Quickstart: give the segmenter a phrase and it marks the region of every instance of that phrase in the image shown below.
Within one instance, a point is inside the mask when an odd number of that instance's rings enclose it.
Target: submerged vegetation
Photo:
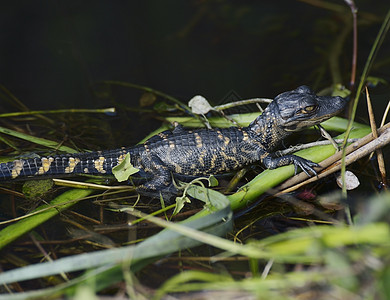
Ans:
[[[72,295],[77,299],[101,293],[115,297],[125,292],[130,299],[163,299],[168,295],[206,299],[220,297],[231,299],[242,297],[253,299],[390,299],[390,196],[386,189],[385,159],[380,151],[390,140],[390,124],[382,124],[378,130],[371,121],[371,127],[354,121],[357,104],[367,84],[373,62],[390,26],[390,10],[384,20],[361,75],[356,84],[356,53],[352,54],[351,97],[351,111],[348,118],[335,117],[321,124],[327,131],[338,132],[338,152],[332,144],[320,144],[298,151],[299,155],[320,164],[324,169],[317,177],[309,178],[304,174],[294,175],[294,166],[262,171],[258,166],[240,171],[230,177],[197,179],[189,184],[177,182],[183,192],[174,205],[138,196],[132,186],[118,182],[113,178],[90,176],[61,179],[46,181],[15,182],[1,185],[0,254],[2,292],[0,299],[24,299]],[[110,121],[114,109],[29,111],[6,87],[1,86],[1,97],[22,112],[0,114],[0,148],[1,162],[17,157],[32,157],[57,151],[64,153],[108,148],[125,133],[119,129],[112,129]],[[134,110],[164,121],[160,128],[148,134],[144,139],[169,128],[174,121],[188,128],[202,126],[223,127],[235,125],[246,126],[258,113],[229,113],[235,104],[214,106],[206,105],[211,113],[193,114],[190,107],[174,97],[149,87],[118,81],[102,81],[94,85],[95,93],[110,93],[116,87],[141,91],[140,109],[118,104],[118,117]],[[353,191],[348,193],[344,175],[347,167],[360,177],[364,203],[355,201]],[[330,90],[338,93],[341,81],[336,58],[330,60],[334,83]],[[375,152],[380,169],[375,178],[363,158]],[[117,170],[122,181],[135,172],[125,161]],[[339,171],[342,190],[337,187],[334,174]],[[265,99],[251,99],[243,104],[255,105]],[[317,5],[336,10],[340,7],[326,7],[327,2],[318,1]],[[364,97],[369,101],[369,92],[366,88]],[[310,135],[318,137],[318,133],[311,129]],[[354,14],[353,2],[348,1]]]

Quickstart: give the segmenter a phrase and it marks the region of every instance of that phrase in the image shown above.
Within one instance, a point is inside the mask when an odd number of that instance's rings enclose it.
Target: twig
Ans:
[[[49,110],[29,111],[18,112],[6,113],[0,114],[0,118],[7,117],[23,116],[27,115],[46,114],[68,113],[115,113],[115,108],[106,108],[104,109],[67,109]]]
[[[385,121],[389,112],[390,108],[390,100],[389,100],[384,113],[381,121],[380,127],[382,127],[385,123]]]
[[[267,104],[271,103],[273,99],[263,98],[252,98],[254,99],[250,99],[232,102],[221,105],[215,106],[213,108],[214,111],[216,111],[222,115],[223,117],[236,126],[238,126],[237,122],[224,113],[223,109],[224,110],[235,107],[243,105],[254,104],[258,107],[261,112],[263,112],[263,110],[259,104],[260,103],[267,103]]]
[[[378,134],[375,119],[371,101],[368,89],[367,87],[365,88],[366,92],[366,97],[368,110],[371,129],[373,134],[374,138],[378,138]],[[386,172],[383,154],[380,148],[376,150],[378,165],[379,169],[382,179],[383,186],[386,188],[387,187]]]
[[[322,140],[324,141],[318,141],[304,144],[300,145],[296,145],[292,146],[287,149],[277,151],[274,153],[278,156],[284,156],[300,150],[307,149],[315,146],[319,146],[328,145],[332,143],[333,144],[331,141],[327,140]],[[347,143],[353,143],[359,140],[360,139],[357,138],[353,139],[348,139]],[[344,140],[342,139],[335,139],[334,142],[337,143],[341,144]]]
[[[345,140],[343,144],[342,149],[343,155],[345,155],[345,151],[346,139],[348,139],[350,132],[351,132],[356,113],[359,97],[364,85],[365,85],[366,80],[379,49],[380,48],[387,33],[390,28],[390,11],[389,9],[384,20],[372,47],[362,73],[361,78],[357,87],[356,95],[353,101],[350,115],[349,122],[347,128],[345,132]],[[346,185],[343,185],[343,189],[342,192],[345,199],[347,195],[346,189]],[[342,167],[342,174],[345,174],[345,164]]]
[[[53,180],[56,185],[61,186],[76,188],[87,189],[95,189],[100,190],[98,189],[107,190],[126,190],[135,191],[134,187],[130,186],[111,186],[96,184],[83,182],[79,182],[70,180],[67,180],[55,178]]]
[[[353,90],[355,85],[356,76],[357,56],[357,38],[358,40],[357,31],[357,8],[353,0],[343,0],[347,3],[351,10],[353,19],[353,45],[351,73],[350,86],[350,90]]]
[[[346,164],[349,164],[379,148],[390,142],[390,123],[388,123],[384,126],[378,129],[380,135],[378,139],[374,140],[372,133],[371,133],[345,148],[345,153],[349,155],[345,159]],[[340,150],[332,156],[327,159],[323,161],[319,164],[322,168],[326,168],[335,162],[335,168],[331,168],[327,169],[318,175],[318,177],[312,177],[307,180],[308,176],[303,172],[300,173],[286,181],[276,189],[277,195],[293,191],[306,184],[313,182],[330,174],[337,171],[341,169],[341,164],[340,160],[343,154]],[[359,153],[349,156],[350,152],[351,153],[355,151],[359,151]],[[359,148],[364,148],[364,154]]]
[[[226,188],[225,188],[220,192],[224,192],[222,193],[226,194],[232,191],[236,187],[239,182],[245,175],[248,169],[244,168],[235,173],[234,177],[232,178]]]
[[[259,103],[271,103],[272,101],[272,99],[266,98],[252,98],[254,99],[249,99],[245,100],[237,101],[216,106],[213,107],[214,109],[219,111],[242,105],[254,104]]]
[[[326,138],[334,147],[336,150],[337,151],[341,150],[339,148],[339,147],[335,141],[327,131],[319,124],[317,126],[320,130],[322,137]]]

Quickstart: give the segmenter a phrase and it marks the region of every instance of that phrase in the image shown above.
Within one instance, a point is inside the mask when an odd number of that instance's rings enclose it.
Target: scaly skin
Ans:
[[[59,176],[69,174],[112,174],[112,168],[122,161],[125,155],[129,153],[133,165],[140,170],[139,175],[146,180],[136,188],[140,193],[153,197],[159,197],[160,193],[167,200],[178,193],[172,182],[172,176],[189,177],[196,177],[229,172],[257,162],[261,163],[267,168],[271,169],[290,164],[295,164],[296,171],[299,166],[305,173],[317,174],[313,168],[318,164],[294,155],[288,155],[280,157],[274,157],[272,152],[287,136],[295,132],[320,123],[339,113],[345,106],[347,101],[340,97],[318,96],[306,86],[302,86],[294,90],[280,94],[268,106],[263,113],[248,126],[243,128],[233,127],[222,129],[212,129],[186,130],[180,126],[176,127],[173,131],[166,131],[154,136],[142,145],[126,148],[88,153],[82,153],[16,160],[12,162],[0,164],[0,181],[30,177]]]

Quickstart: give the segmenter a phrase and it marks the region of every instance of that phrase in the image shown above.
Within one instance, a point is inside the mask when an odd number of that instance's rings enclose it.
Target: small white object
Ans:
[[[203,96],[197,95],[196,94],[188,103],[188,105],[191,109],[194,114],[199,114],[199,115],[203,114],[203,115],[208,113],[211,110],[213,110],[213,108],[209,103]]]
[[[360,185],[360,183],[356,175],[350,171],[346,171],[345,174],[345,179],[346,189],[348,190],[352,190],[356,188]],[[342,179],[341,174],[337,177],[336,181],[339,187],[342,188],[343,184],[342,183]]]

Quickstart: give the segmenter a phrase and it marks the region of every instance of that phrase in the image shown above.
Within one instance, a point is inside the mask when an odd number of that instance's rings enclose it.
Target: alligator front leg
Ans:
[[[314,169],[314,167],[320,167],[318,164],[311,161],[295,155],[284,155],[286,156],[278,157],[274,157],[268,156],[263,159],[262,162],[266,168],[271,169],[275,169],[275,168],[287,165],[294,164],[295,170],[295,174],[297,174],[298,168],[299,166],[310,178],[310,171],[313,175],[317,176],[317,172]]]
[[[142,156],[142,169],[147,175],[146,182],[140,185],[136,188],[140,194],[154,198],[160,198],[160,194],[163,198],[167,203],[172,197],[177,195],[178,191],[176,187],[174,186],[171,172],[158,156],[152,154],[148,154]]]

